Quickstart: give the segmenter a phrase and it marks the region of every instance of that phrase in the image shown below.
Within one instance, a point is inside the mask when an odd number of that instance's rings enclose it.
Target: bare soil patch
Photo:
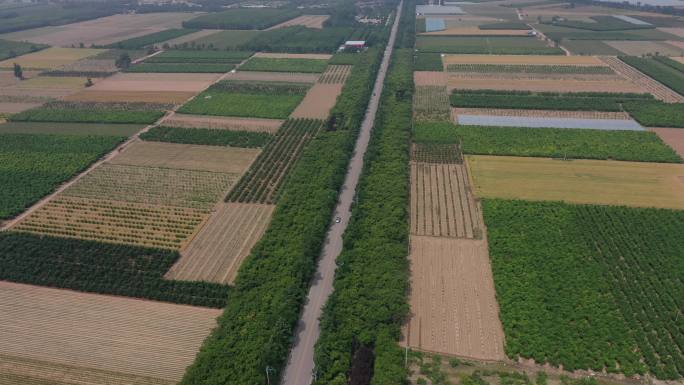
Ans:
[[[16,103],[12,102],[0,102],[0,113],[5,114],[10,114],[17,113],[33,108],[37,107],[41,105],[41,103],[21,102]]]
[[[114,164],[123,164],[143,166],[175,168],[179,169],[213,171],[218,172],[242,174],[251,164],[261,151],[260,149],[239,148],[182,144],[140,141],[138,140],[125,148],[120,154],[113,158],[110,162]]]
[[[181,258],[169,271],[166,276],[167,279],[198,281],[203,281],[232,284],[242,262],[249,254],[252,248],[261,237],[269,223],[274,209],[275,205],[232,203],[222,204],[218,206],[202,229],[181,253]]]
[[[226,117],[180,114],[176,113],[163,120],[162,125],[172,127],[195,128],[201,128],[222,129],[236,131],[241,131],[262,132],[275,133],[283,123],[283,120],[271,119]]]
[[[431,71],[415,71],[413,74],[414,78],[414,82],[416,86],[443,86],[447,85],[448,81],[448,77],[445,72]]]
[[[589,81],[567,80],[550,80],[524,79],[516,80],[494,79],[463,79],[450,77],[448,85],[450,89],[481,89],[512,90],[562,92],[611,92],[642,93],[644,89],[626,80],[618,81]]]
[[[458,27],[453,27],[438,31],[421,33],[421,35],[435,35],[472,36],[528,36],[528,30],[517,30],[495,29],[497,30],[480,29],[476,26],[460,26]]]
[[[323,29],[323,23],[331,16],[327,15],[302,15],[269,28],[267,30],[299,25],[311,28]]]
[[[152,383],[147,376],[162,380],[154,384],[180,381],[188,364],[192,362],[202,342],[216,325],[215,318],[220,315],[221,310],[195,307],[78,292],[5,282],[0,282],[0,338],[0,371],[4,374],[13,372],[31,379],[50,381],[58,379],[66,381],[71,377],[80,384],[141,384]],[[84,373],[88,376],[84,378],[77,375]],[[112,373],[97,373],[97,371],[107,371]],[[50,378],[51,373],[59,376]],[[79,374],[78,368],[85,368]]]
[[[63,100],[70,101],[97,102],[142,102],[151,103],[174,104],[183,104],[190,98],[196,94],[196,92],[168,92],[146,91],[100,91],[88,89],[64,97]]]
[[[458,116],[459,114],[478,115],[503,116],[524,117],[562,118],[597,119],[626,120],[631,119],[630,115],[625,112],[580,111],[565,111],[543,110],[506,109],[474,108],[452,108],[454,115]]]
[[[181,74],[175,73],[171,74],[163,73],[119,73],[96,84],[88,89],[94,91],[124,91],[129,92],[136,91],[140,92],[144,91],[149,92],[199,92],[210,86],[214,82],[222,75],[218,74]]]
[[[410,235],[410,256],[411,288],[409,299],[411,309],[409,321],[404,328],[404,343],[415,349],[487,360],[505,360],[503,347],[504,343],[504,336],[498,313],[498,307],[486,241]]]
[[[680,37],[684,38],[684,28],[676,28],[660,27],[662,28],[658,28],[658,30]]]
[[[329,54],[311,54],[289,53],[277,53],[257,52],[253,57],[276,58],[290,58],[313,59],[317,59],[328,60],[333,56]]]
[[[549,55],[445,55],[443,58],[445,65],[452,64],[498,64],[521,65],[574,65],[597,66],[607,65],[597,58],[590,56],[571,56]]]
[[[673,103],[679,103],[684,102],[684,96],[680,95],[672,90],[634,68],[621,61],[619,58],[605,56],[600,58],[603,61],[607,64],[610,65],[613,70],[632,82],[641,90],[637,92],[642,92],[646,91],[651,93],[657,98],[666,102]]]
[[[261,81],[287,82],[300,83],[315,83],[319,78],[320,74],[308,73],[295,73],[273,72],[245,71],[239,71],[234,73],[230,73],[224,78],[227,80]]]
[[[292,118],[306,118],[325,119],[327,118],[332,107],[334,106],[338,96],[341,92],[344,84],[324,84],[318,83],[311,87],[304,98],[291,115]]]
[[[467,170],[462,164],[439,164],[411,162],[411,233],[417,235],[466,238],[478,238],[482,236],[483,226],[479,206],[476,202],[470,188]]]
[[[640,56],[648,54],[654,54],[657,52],[662,55],[681,55],[684,50],[684,46],[678,47],[673,45],[668,42],[648,41],[603,41],[608,45],[622,52],[627,55],[636,56]]]
[[[684,129],[676,128],[650,128],[650,130],[656,133],[664,142],[675,150],[678,154],[684,158]]]
[[[0,70],[0,87],[4,87],[17,85],[20,81],[14,77],[14,72],[8,69],[6,70]],[[23,74],[26,79],[32,78],[41,72],[37,71],[23,71]]]

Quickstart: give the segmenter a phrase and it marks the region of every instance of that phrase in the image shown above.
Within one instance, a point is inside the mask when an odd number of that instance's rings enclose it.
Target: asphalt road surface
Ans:
[[[355,147],[338,200],[332,223],[327,234],[326,242],[319,260],[317,271],[309,291],[302,314],[295,333],[295,339],[282,380],[282,385],[310,385],[313,379],[314,361],[313,362],[314,346],[320,334],[319,321],[323,306],[333,290],[333,283],[337,257],[342,250],[343,243],[342,236],[347,226],[351,213],[350,209],[362,170],[364,157],[369,141],[379,103],[395,40],[403,2],[397,7],[397,16],[394,21],[389,39],[374,86],[372,95],[361,128]]]

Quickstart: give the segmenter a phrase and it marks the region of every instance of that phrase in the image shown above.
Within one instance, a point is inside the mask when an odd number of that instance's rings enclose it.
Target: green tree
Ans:
[[[13,65],[14,76],[18,79],[22,80],[24,79],[23,75],[23,71],[21,66],[19,64],[15,63]]]
[[[131,63],[131,59],[128,53],[124,52],[120,56],[115,62],[116,67],[121,69],[125,69],[129,68]]]

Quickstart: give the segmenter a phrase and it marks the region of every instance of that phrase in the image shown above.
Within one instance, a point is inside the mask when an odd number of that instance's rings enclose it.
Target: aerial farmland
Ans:
[[[187,1],[84,2],[0,0],[0,385],[248,385],[683,385],[684,369],[684,1],[618,3],[586,0],[360,1]]]

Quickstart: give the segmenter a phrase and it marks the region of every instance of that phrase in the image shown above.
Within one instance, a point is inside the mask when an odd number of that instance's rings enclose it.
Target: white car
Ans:
[[[341,222],[341,218],[340,217],[336,217],[335,219],[335,223],[339,223]]]

